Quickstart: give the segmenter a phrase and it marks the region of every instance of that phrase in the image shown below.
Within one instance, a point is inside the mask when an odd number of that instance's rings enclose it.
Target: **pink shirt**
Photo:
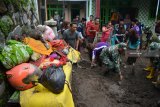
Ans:
[[[101,42],[105,42],[108,41],[109,38],[112,31],[112,29],[107,29],[106,27],[102,27],[102,30],[103,34],[102,32]]]

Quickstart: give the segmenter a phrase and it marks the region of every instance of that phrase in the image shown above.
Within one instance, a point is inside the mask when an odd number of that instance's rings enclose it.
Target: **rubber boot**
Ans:
[[[146,66],[148,67],[144,68],[145,71],[151,71],[152,67],[150,66]]]
[[[148,79],[152,79],[153,77],[154,72],[154,68],[151,67],[151,68],[150,72],[148,76],[145,77]]]

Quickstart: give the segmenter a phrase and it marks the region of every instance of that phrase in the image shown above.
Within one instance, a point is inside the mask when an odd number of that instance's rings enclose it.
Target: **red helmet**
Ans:
[[[10,70],[6,72],[8,80],[11,85],[18,90],[25,90],[33,87],[34,86],[33,81],[34,81],[38,80],[39,76],[40,75],[35,74],[38,72],[36,71],[39,70],[37,67],[29,63],[23,63],[21,64],[16,66]],[[39,72],[41,72],[41,71],[37,71]]]

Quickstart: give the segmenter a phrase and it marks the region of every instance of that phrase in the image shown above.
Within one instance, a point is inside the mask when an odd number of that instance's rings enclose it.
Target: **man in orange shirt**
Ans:
[[[94,20],[93,19],[93,15],[90,15],[90,22],[89,20],[86,24],[86,34],[87,36],[90,35],[89,29],[88,28],[93,24]]]
[[[99,24],[99,18],[95,18],[95,21],[92,21],[92,24],[91,22],[87,28],[87,33],[88,31],[87,36],[87,38],[89,43],[93,43],[94,39],[96,35],[96,32],[99,32],[100,25]]]

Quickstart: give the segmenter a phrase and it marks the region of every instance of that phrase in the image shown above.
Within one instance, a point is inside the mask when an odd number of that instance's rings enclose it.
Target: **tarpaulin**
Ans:
[[[71,91],[70,90],[70,85],[69,83],[69,86],[66,84],[65,84],[63,92],[62,92],[59,94],[55,94],[51,92],[44,87],[40,84],[38,84],[38,85],[30,89],[23,91],[20,92],[20,103],[21,107],[74,107],[74,104]],[[63,66],[63,69],[66,76],[66,82],[67,80],[70,84],[70,81],[71,77],[72,66],[70,62],[67,63],[67,64]]]
[[[28,47],[31,47],[33,51],[34,51],[41,54],[46,55],[50,55],[53,50],[52,49],[51,45],[49,43],[50,47],[47,51],[47,49],[41,41],[33,39],[34,38],[27,37],[24,39],[24,43],[28,45],[30,46]]]

